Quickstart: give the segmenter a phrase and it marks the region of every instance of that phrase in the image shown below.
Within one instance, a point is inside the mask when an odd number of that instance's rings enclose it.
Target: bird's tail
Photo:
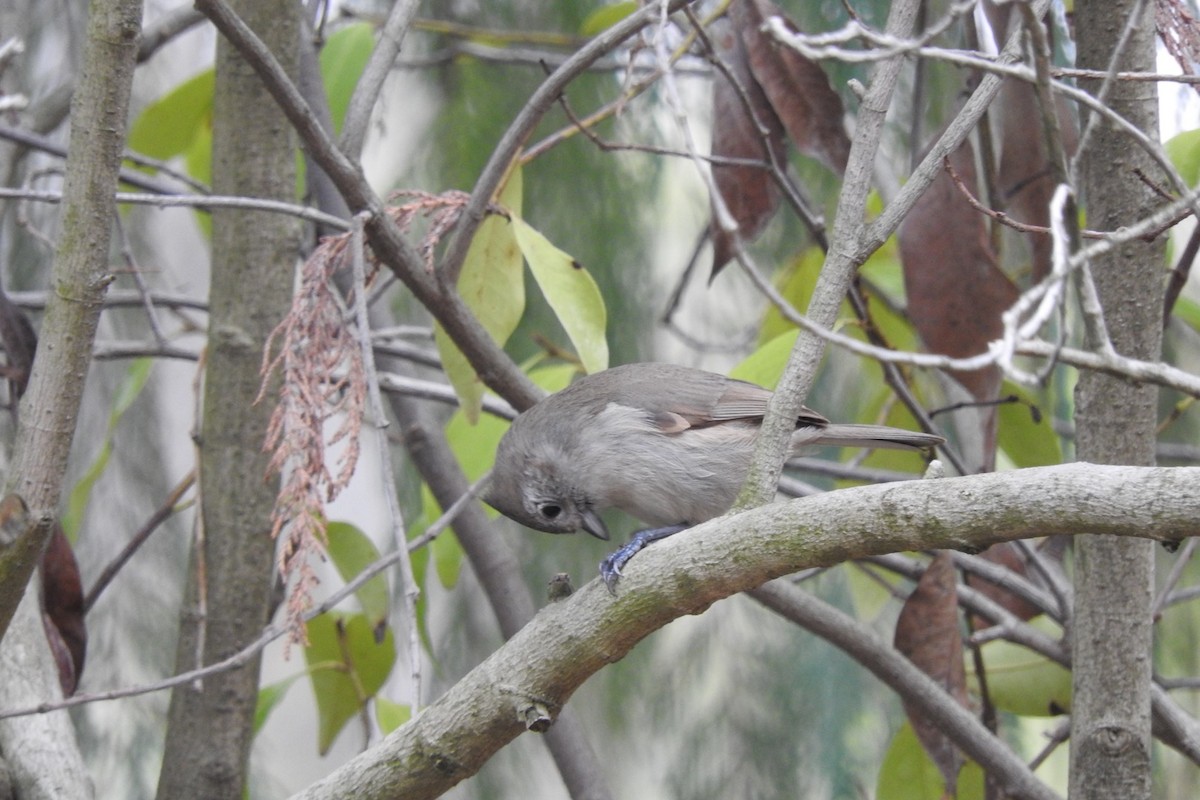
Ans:
[[[923,450],[931,448],[946,441],[941,436],[880,425],[834,423],[823,427],[797,430],[793,437],[793,446],[816,445],[843,446],[908,450]]]

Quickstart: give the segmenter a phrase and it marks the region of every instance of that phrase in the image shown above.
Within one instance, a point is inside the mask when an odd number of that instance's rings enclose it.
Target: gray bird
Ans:
[[[634,363],[585,376],[518,415],[500,442],[485,500],[500,512],[527,527],[551,533],[572,533],[582,529],[599,538],[610,539],[599,513],[615,507],[654,527],[640,533],[601,564],[601,573],[612,591],[623,565],[646,544],[725,513],[731,508],[748,475],[757,434],[772,393],[761,386],[697,369],[658,363]],[[941,436],[876,425],[833,423],[811,409],[802,407],[790,445],[790,454],[812,445],[927,450],[945,441]]]

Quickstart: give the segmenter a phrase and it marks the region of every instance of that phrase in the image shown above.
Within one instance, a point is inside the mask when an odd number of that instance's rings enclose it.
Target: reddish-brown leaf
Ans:
[[[957,596],[957,576],[950,553],[941,550],[931,562],[901,610],[896,626],[894,646],[918,667],[946,689],[949,694],[964,707],[968,707],[962,636],[959,626]],[[951,740],[916,708],[905,703],[905,710],[918,738],[944,778],[947,796],[955,796],[958,774],[963,762],[962,756]]]
[[[721,19],[711,27],[710,34],[717,56],[736,80],[736,85],[719,69],[715,74],[713,88],[713,125],[711,151],[713,156],[744,159],[786,168],[784,129],[762,90],[751,74],[745,47],[729,20]],[[753,239],[776,212],[780,201],[780,191],[767,169],[757,166],[713,165],[713,181],[739,229],[739,235],[745,241]],[[714,220],[710,226],[714,251],[713,276],[733,257],[733,240]],[[768,160],[768,144],[771,152]]]
[[[79,570],[71,545],[59,525],[56,522],[49,543],[41,558],[42,598],[43,619],[49,641],[58,663],[60,682],[65,696],[71,695],[74,691],[83,668],[86,654],[87,634],[84,618],[83,595]],[[64,651],[69,658],[63,659]]]
[[[973,208],[944,170],[918,201],[899,230],[899,241],[910,316],[928,350],[956,357],[973,356],[986,350],[988,343],[1000,337],[1002,330],[1000,315],[1017,300],[1018,292],[1013,282],[999,269],[983,215]],[[995,368],[953,374],[977,400],[991,400],[997,396],[1001,376]],[[972,195],[979,196],[971,145],[965,143],[949,157],[952,165]]]
[[[826,74],[819,65],[790,48],[782,46],[761,29],[769,17],[780,17],[793,32],[797,28],[771,0],[738,0],[732,4],[729,14],[745,45],[751,71],[761,86],[792,141],[801,153],[817,159],[840,176],[844,172],[851,146],[843,122],[844,110],[840,96],[834,91]]]
[[[1022,620],[1029,620],[1041,613],[1041,609],[1014,594],[1003,586],[984,577],[972,574],[967,577],[966,581],[970,586]],[[983,558],[1005,567],[1016,576],[1023,577],[1028,575],[1029,568],[1028,561],[1023,551],[1011,542],[1003,542],[990,547],[980,554]],[[1061,560],[1061,540],[1055,540],[1042,550],[1042,556],[1053,561]],[[977,616],[972,618],[975,629],[990,627],[991,622]]]
[[[1002,119],[1002,153],[999,166],[998,185],[1010,216],[1017,221],[1048,228],[1050,200],[1055,187],[1048,160],[1042,127],[1034,122],[1040,119],[1041,111],[1032,85],[1020,81],[1008,80],[1003,84],[996,110]],[[1043,233],[1027,233],[1026,238],[1030,252],[1032,282],[1040,282],[1051,270],[1052,237]],[[1068,155],[1074,151],[1077,135],[1071,114],[1061,102],[1056,108],[1061,133]]]
[[[0,370],[0,374],[8,378],[10,389],[9,400],[15,412],[17,402],[25,391],[37,345],[36,333],[26,313],[12,303],[4,291],[0,288],[0,343],[4,348],[6,363]]]

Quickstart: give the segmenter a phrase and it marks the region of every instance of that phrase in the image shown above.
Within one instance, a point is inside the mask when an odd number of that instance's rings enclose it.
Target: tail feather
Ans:
[[[815,445],[842,446],[907,450],[922,450],[931,448],[946,441],[941,436],[880,425],[841,423],[835,423],[822,427],[800,428],[793,434],[792,443],[793,448]]]

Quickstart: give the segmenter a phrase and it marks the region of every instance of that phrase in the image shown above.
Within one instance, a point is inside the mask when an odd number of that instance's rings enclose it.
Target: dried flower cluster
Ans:
[[[270,377],[277,369],[282,377],[277,404],[270,422],[264,447],[274,453],[269,466],[284,477],[274,510],[272,536],[282,538],[277,563],[284,578],[294,580],[286,610],[295,641],[304,641],[303,614],[311,605],[311,592],[317,581],[308,557],[320,553],[325,541],[324,504],[333,500],[348,483],[356,465],[366,392],[362,353],[332,279],[348,255],[348,237],[332,237],[325,240],[304,265],[291,310],[271,334],[264,349],[263,386],[259,399],[268,391]],[[336,475],[330,471],[325,448],[345,439],[347,445],[336,461]],[[341,421],[327,439],[326,422],[337,416]]]
[[[303,614],[312,606],[311,593],[317,582],[309,556],[320,556],[326,542],[324,505],[336,498],[348,483],[356,467],[367,390],[362,346],[357,336],[370,336],[368,331],[355,332],[352,319],[332,277],[349,262],[351,237],[347,234],[326,238],[303,266],[291,310],[271,334],[264,349],[262,398],[271,390],[270,378],[277,370],[283,378],[264,447],[274,453],[269,467],[284,477],[273,514],[272,536],[282,538],[277,561],[281,575],[293,585],[286,605],[293,641],[305,641]],[[417,192],[399,192],[396,196],[414,198],[409,202],[387,209],[401,230],[407,231],[419,216],[429,220],[419,248],[431,272],[436,246],[456,222],[469,196],[461,191],[438,196]],[[344,439],[346,443],[331,472],[326,449]],[[326,434],[326,423],[335,418],[339,420],[332,434]],[[367,284],[379,268],[371,259]]]

